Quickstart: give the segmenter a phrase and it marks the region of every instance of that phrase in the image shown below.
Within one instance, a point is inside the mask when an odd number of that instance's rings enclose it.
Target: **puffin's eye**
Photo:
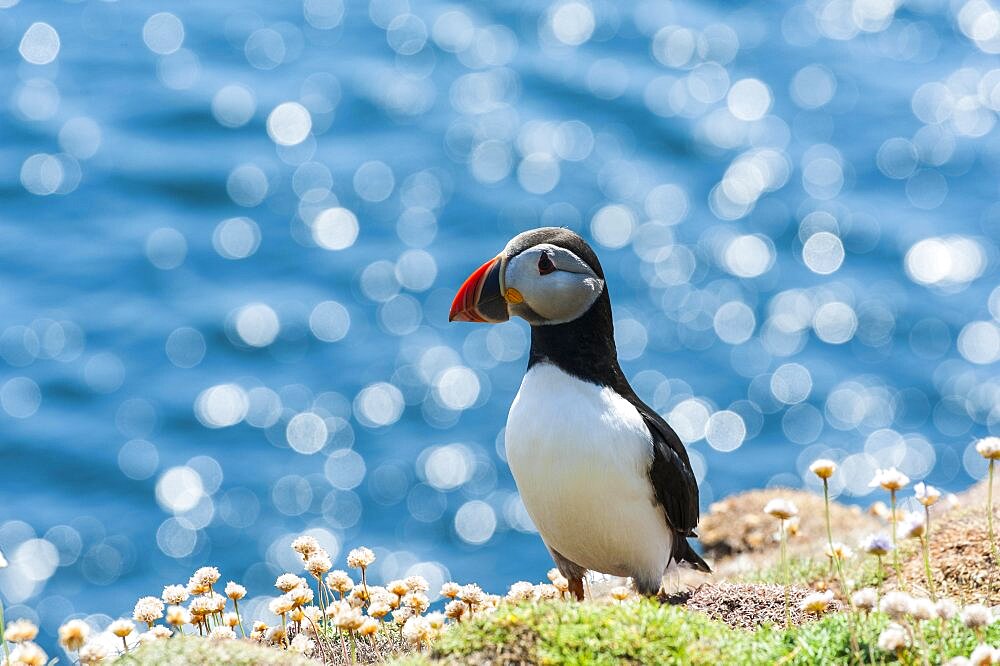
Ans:
[[[539,275],[546,275],[555,271],[556,267],[555,266],[549,257],[547,252],[542,252],[538,262]]]

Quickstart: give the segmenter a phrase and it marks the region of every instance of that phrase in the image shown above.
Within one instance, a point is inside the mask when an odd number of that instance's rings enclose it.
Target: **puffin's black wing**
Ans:
[[[652,437],[653,443],[653,459],[650,475],[658,502],[665,508],[671,528],[685,535],[692,534],[699,520],[699,495],[697,485],[687,451],[676,433],[655,411],[644,404],[638,408]]]
[[[658,502],[664,509],[668,525],[674,532],[673,558],[678,561],[686,561],[699,570],[710,571],[709,567],[687,542],[687,537],[697,536],[694,531],[699,521],[699,491],[686,449],[679,437],[660,415],[640,401],[636,405],[652,437],[653,447],[653,459],[649,475]]]

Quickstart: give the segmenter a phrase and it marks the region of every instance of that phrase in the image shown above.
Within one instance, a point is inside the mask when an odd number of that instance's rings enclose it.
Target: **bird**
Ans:
[[[498,324],[518,316],[530,324],[531,340],[527,369],[509,411],[505,431],[506,458],[523,503],[559,571],[578,600],[584,597],[583,580],[588,570],[632,579],[637,592],[647,596],[661,594],[665,572],[675,564],[710,573],[710,567],[691,545],[699,519],[699,490],[686,448],[669,423],[637,396],[622,370],[617,357],[611,303],[603,269],[594,250],[581,236],[566,228],[546,227],[522,232],[509,241],[502,252],[472,272],[457,291],[448,320]]]

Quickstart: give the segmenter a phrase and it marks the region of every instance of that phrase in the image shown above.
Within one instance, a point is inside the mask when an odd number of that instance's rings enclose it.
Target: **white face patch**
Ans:
[[[603,291],[605,284],[584,261],[571,251],[545,242],[520,253],[508,262],[505,274],[505,288],[515,289],[522,299],[522,303],[510,302],[509,309],[511,314],[522,317],[534,325],[565,323],[576,319],[586,313]]]

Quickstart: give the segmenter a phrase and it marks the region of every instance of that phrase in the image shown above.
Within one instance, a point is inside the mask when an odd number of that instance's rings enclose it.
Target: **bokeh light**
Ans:
[[[2,516],[0,545],[12,565],[0,575],[0,593],[22,613],[115,606],[150,579],[175,580],[210,555],[235,579],[270,580],[285,566],[292,533],[314,533],[333,554],[364,541],[379,549],[379,575],[475,578],[495,589],[550,566],[504,461],[504,421],[529,357],[531,333],[521,320],[488,327],[447,323],[448,308],[461,281],[520,232],[544,224],[582,233],[600,256],[614,310],[615,338],[624,372],[642,399],[665,417],[688,447],[704,506],[735,491],[776,482],[813,488],[807,461],[829,456],[841,465],[840,499],[867,503],[872,469],[889,465],[953,491],[986,474],[971,441],[1000,431],[1000,241],[1000,199],[996,186],[1000,99],[1000,22],[990,2],[850,2],[706,4],[556,0],[492,11],[466,3],[433,6],[408,0],[212,3],[152,8],[105,2],[62,6],[0,0],[0,39],[14,59],[3,71],[6,108],[4,261],[0,262],[0,413],[17,515]]]

